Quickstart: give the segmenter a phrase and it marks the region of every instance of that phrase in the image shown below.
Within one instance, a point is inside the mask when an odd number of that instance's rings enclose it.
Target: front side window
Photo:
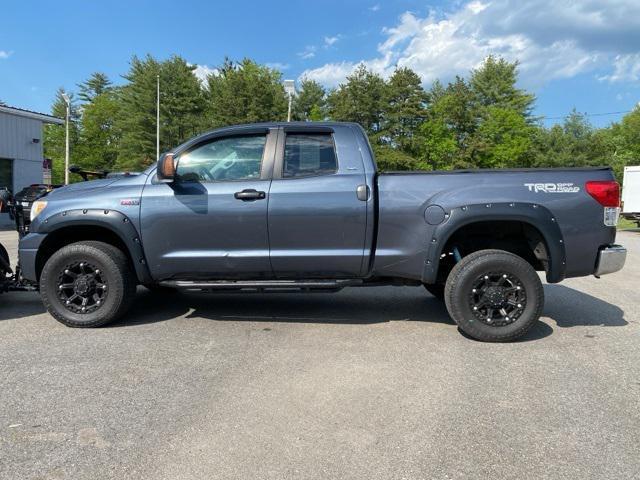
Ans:
[[[287,134],[285,144],[283,175],[284,178],[300,177],[331,174],[336,172],[337,168],[337,164],[333,140],[331,134]]]
[[[249,136],[239,136],[217,139],[211,142],[201,145],[182,155],[178,158],[177,174],[181,180],[197,182],[214,182],[256,179],[260,179],[261,164],[266,140],[266,135],[253,135]]]

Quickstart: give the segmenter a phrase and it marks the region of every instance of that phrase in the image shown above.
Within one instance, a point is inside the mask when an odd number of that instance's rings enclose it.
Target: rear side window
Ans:
[[[337,163],[333,140],[331,134],[287,134],[285,142],[283,177],[287,178],[311,176],[331,174],[337,172]]]

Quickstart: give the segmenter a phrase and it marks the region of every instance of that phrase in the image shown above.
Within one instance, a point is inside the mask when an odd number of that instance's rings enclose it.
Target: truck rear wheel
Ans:
[[[45,264],[40,279],[40,290],[44,305],[54,318],[67,326],[85,328],[102,326],[119,318],[129,309],[135,295],[136,283],[135,276],[124,253],[112,245],[95,241],[86,241],[65,246],[52,255]]]
[[[475,339],[490,342],[501,342],[512,341],[525,334],[540,317],[544,302],[544,292],[539,276],[531,265],[520,257],[502,250],[481,250],[468,255],[455,265],[448,277],[445,288],[445,302],[449,313],[462,331]]]

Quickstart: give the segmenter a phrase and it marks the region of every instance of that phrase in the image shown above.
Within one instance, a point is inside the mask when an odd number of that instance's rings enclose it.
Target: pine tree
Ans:
[[[206,116],[209,128],[245,123],[285,120],[287,115],[288,101],[282,83],[281,73],[274,69],[260,65],[249,59],[245,59],[237,63],[227,58],[214,74],[210,75],[207,80],[207,93]]]
[[[85,104],[83,108],[79,144],[77,148],[78,154],[77,164],[88,170],[107,170],[111,171],[116,169],[116,163],[120,141],[120,133],[116,124],[120,110],[120,103],[117,89],[110,89],[93,97],[90,103]]]
[[[125,170],[139,170],[156,160],[156,102],[157,76],[160,75],[160,119],[160,145],[161,151],[169,150],[202,130],[201,116],[204,108],[204,95],[199,81],[193,73],[196,68],[177,55],[161,63],[148,54],[143,60],[133,56],[130,71],[124,77],[129,83],[122,87],[118,97],[121,105],[116,125],[121,134],[120,146],[118,150],[117,168]]]
[[[525,117],[529,117],[535,101],[534,95],[516,87],[518,72],[518,62],[509,62],[503,58],[497,58],[490,55],[485,60],[480,68],[472,71],[469,84],[474,93],[479,104],[485,107],[494,106],[514,110]]]
[[[423,88],[420,76],[407,67],[396,69],[387,82],[384,113],[384,118],[381,135],[386,143],[401,150],[409,155],[417,155],[417,146],[415,140],[415,133],[424,120],[426,115],[427,95]]]
[[[94,72],[89,79],[77,85],[80,89],[78,97],[83,103],[89,103],[97,96],[107,92],[111,88],[111,82],[106,74],[99,72]]]
[[[385,105],[386,85],[384,79],[379,75],[367,69],[364,64],[360,64],[352,74],[346,78],[346,82],[330,93],[327,100],[330,117],[334,120],[341,121],[350,121],[359,123],[368,133],[376,138],[380,132],[383,118]]]
[[[313,80],[303,79],[300,84],[300,88],[293,100],[293,119],[303,121],[318,121],[324,118],[324,112],[326,108],[326,91],[319,83]]]

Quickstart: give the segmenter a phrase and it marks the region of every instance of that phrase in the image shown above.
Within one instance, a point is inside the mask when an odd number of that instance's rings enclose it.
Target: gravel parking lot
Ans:
[[[583,278],[545,286],[546,302],[544,317],[522,342],[507,344],[484,344],[463,337],[449,319],[443,305],[420,288],[349,289],[335,294],[244,295],[230,294],[177,294],[163,297],[140,289],[135,309],[120,323],[105,329],[82,330],[66,328],[46,314],[36,293],[13,293],[0,295],[0,479],[135,479],[434,478],[514,478],[619,479],[640,477],[640,232],[622,232],[617,239],[630,250],[625,270],[601,279]],[[17,238],[13,232],[0,232],[0,240],[15,258]]]

